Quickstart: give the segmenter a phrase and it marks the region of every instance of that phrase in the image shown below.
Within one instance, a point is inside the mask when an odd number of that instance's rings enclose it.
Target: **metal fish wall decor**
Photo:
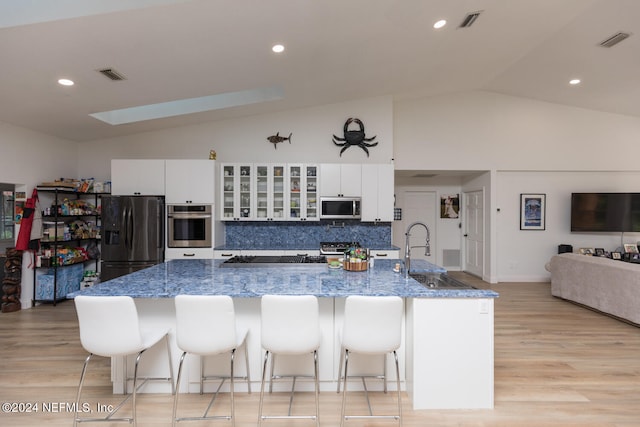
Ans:
[[[288,137],[284,137],[279,135],[279,131],[276,135],[269,136],[267,139],[269,142],[274,144],[274,149],[277,149],[277,144],[282,142],[287,141],[291,144],[291,139],[292,133],[290,133]]]

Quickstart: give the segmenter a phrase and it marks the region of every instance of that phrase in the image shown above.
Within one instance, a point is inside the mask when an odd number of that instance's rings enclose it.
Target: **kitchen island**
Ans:
[[[267,294],[312,294],[320,298],[322,342],[319,352],[321,390],[335,390],[340,350],[339,337],[345,298],[350,295],[396,295],[405,298],[404,340],[399,352],[402,379],[415,409],[478,408],[493,408],[493,301],[498,295],[494,291],[475,289],[431,289],[392,270],[397,260],[377,260],[374,268],[363,272],[352,272],[330,268],[326,265],[294,265],[281,268],[261,267],[221,268],[222,260],[196,260],[174,260],[99,284],[69,295],[126,295],[135,298],[142,321],[165,325],[174,323],[173,297],[180,294],[211,295],[231,295],[234,299],[239,324],[249,328],[248,347],[252,380],[255,389],[260,377],[262,354],[260,343],[260,296]],[[200,365],[194,357],[186,361],[183,390],[197,391]],[[353,357],[354,374],[380,372],[382,367],[380,358]],[[115,393],[122,393],[122,358],[113,358],[112,363],[112,377]],[[412,272],[444,272],[443,268],[416,259],[412,264]],[[207,373],[223,371],[226,365],[220,358],[211,358],[207,363]],[[306,361],[293,360],[278,365],[296,371],[312,366]],[[149,384],[144,392],[169,392],[161,385]],[[146,358],[161,359],[162,349],[152,349]],[[180,353],[172,336],[175,365]],[[147,363],[147,369],[153,370],[157,363]],[[236,364],[241,376],[244,363]],[[389,364],[387,371],[394,372]],[[239,391],[244,383],[238,383]]]

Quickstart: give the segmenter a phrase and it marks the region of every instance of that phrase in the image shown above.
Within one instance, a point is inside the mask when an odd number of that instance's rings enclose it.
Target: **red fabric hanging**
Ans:
[[[26,200],[24,207],[22,219],[20,224],[20,228],[16,245],[16,249],[23,251],[31,249],[29,245],[31,238],[31,231],[35,214],[38,196],[37,189],[34,188],[31,197]]]

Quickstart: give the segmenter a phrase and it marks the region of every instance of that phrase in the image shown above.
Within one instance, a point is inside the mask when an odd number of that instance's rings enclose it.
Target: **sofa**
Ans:
[[[549,264],[549,270],[551,274],[551,295],[564,299],[592,308],[601,312],[640,326],[640,265],[605,258],[568,253],[553,256]]]

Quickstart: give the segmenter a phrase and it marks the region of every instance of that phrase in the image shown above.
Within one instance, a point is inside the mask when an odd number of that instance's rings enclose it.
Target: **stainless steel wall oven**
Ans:
[[[212,246],[212,205],[189,205],[167,205],[167,225],[168,247],[175,248],[203,248]]]

